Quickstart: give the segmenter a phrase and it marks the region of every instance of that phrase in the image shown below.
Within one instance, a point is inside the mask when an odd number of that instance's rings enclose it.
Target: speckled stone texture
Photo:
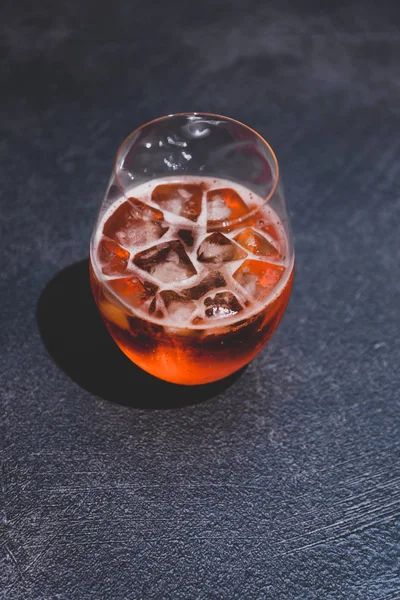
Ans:
[[[397,2],[232,1],[184,2],[6,1],[0,7],[1,61],[0,129],[1,259],[0,349],[1,405],[0,599],[5,600],[392,600],[400,597],[399,563],[400,229],[400,21]],[[291,212],[297,258],[295,285],[287,312],[273,340],[250,366],[230,381],[190,391],[155,381],[131,365],[111,342],[94,308],[88,284],[87,257],[92,225],[120,142],[135,127],[156,116],[186,110],[217,112],[239,119],[263,134],[277,151]]]

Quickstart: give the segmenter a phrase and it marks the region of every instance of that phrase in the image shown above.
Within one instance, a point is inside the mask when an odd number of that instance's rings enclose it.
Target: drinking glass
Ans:
[[[276,329],[285,311],[291,293],[294,271],[294,254],[290,224],[277,160],[269,144],[256,132],[246,125],[225,116],[201,113],[184,113],[164,116],[143,125],[129,135],[118,150],[110,180],[95,223],[90,246],[90,277],[94,298],[107,329],[119,347],[136,365],[160,379],[179,384],[191,385],[207,383],[227,377],[248,363],[259,353]]]

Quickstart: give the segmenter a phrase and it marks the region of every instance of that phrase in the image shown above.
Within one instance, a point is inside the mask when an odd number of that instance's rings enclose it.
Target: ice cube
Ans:
[[[226,282],[221,272],[217,271],[212,271],[205,276],[198,284],[190,288],[184,290],[182,293],[185,297],[193,300],[197,300],[201,298],[201,297],[215,289],[227,286],[226,285]]]
[[[212,198],[207,197],[207,217],[208,223],[217,223],[229,220],[232,211],[227,205],[224,200],[221,196],[217,195],[216,197]]]
[[[163,213],[159,210],[153,207],[146,204],[140,200],[133,197],[129,197],[129,202],[137,209],[139,216],[144,215],[150,219],[157,221],[158,220],[163,221],[164,217]]]
[[[103,274],[108,275],[115,275],[126,271],[129,258],[129,252],[123,248],[115,241],[102,237],[99,243],[98,250],[98,259]]]
[[[184,280],[196,274],[197,272],[186,252],[182,243],[178,240],[167,242],[154,246],[135,255],[133,259],[134,264],[141,269],[145,270],[162,283],[171,283]]]
[[[277,284],[281,278],[285,269],[283,266],[262,261],[249,259],[244,261],[242,265],[236,270],[233,276],[240,285],[245,288],[251,297],[257,300],[261,300],[266,297]]]
[[[277,259],[281,257],[276,247],[261,234],[257,232],[250,227],[247,227],[235,236],[234,239],[236,241],[248,251],[256,255],[260,255]]]
[[[190,248],[193,246],[194,242],[194,235],[192,231],[184,229],[179,229],[181,230],[178,230],[177,234],[182,241]]]
[[[213,317],[217,318],[233,316],[242,310],[242,306],[234,295],[234,294],[228,291],[219,292],[213,297],[209,296],[204,300],[205,310],[206,317]]]
[[[274,241],[279,242],[280,238],[276,225],[260,213],[256,213],[252,219],[253,225],[262,231],[270,236]]]
[[[173,319],[176,324],[187,322],[192,316],[196,309],[196,303],[193,301],[188,299],[172,290],[165,290],[160,293],[169,316]]]
[[[139,308],[150,298],[157,292],[158,287],[151,283],[140,279],[136,276],[131,277],[114,279],[108,282],[111,287],[119,297],[134,308]]]
[[[207,223],[208,229],[227,221],[231,221],[245,216],[249,209],[245,202],[237,192],[230,188],[223,188],[219,189],[213,190],[207,192]]]
[[[120,328],[125,330],[129,330],[129,320],[125,312],[114,304],[104,299],[102,299],[99,304],[99,309],[106,321],[109,321]]]
[[[184,217],[192,221],[196,221],[201,213],[202,203],[202,187],[197,185],[163,184],[158,186],[153,190],[152,197],[152,201],[159,205],[162,209],[170,212],[176,215]]]
[[[247,253],[220,232],[214,232],[204,239],[197,251],[198,260],[201,262],[220,264],[224,262],[229,262],[235,260],[241,259],[247,256]]]
[[[117,208],[107,220],[103,228],[104,235],[127,248],[150,243],[159,239],[165,234],[168,228],[161,225],[158,217],[153,220],[146,217],[144,213],[142,214],[134,207],[130,201],[126,201]]]

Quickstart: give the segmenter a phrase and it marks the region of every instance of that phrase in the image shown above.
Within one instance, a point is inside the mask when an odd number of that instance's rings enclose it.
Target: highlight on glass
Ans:
[[[158,378],[175,383],[189,385],[208,383],[227,377],[251,361],[270,339],[282,318],[290,297],[294,272],[294,254],[290,224],[277,160],[268,143],[255,131],[243,124],[223,116],[198,113],[183,113],[159,118],[140,127],[127,137],[118,151],[109,184],[95,223],[90,246],[90,278],[95,301],[109,332],[122,351],[137,365]]]

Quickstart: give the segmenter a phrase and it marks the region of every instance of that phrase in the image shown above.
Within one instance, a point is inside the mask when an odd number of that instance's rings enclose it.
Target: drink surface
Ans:
[[[250,361],[272,334],[280,320],[288,302],[293,274],[293,259],[290,255],[285,230],[276,213],[259,197],[244,187],[230,181],[210,178],[179,177],[151,181],[131,189],[129,194],[114,201],[102,215],[92,240],[91,251],[91,279],[96,301],[109,330],[120,347],[137,365],[162,378],[180,383],[202,383],[226,376]]]

